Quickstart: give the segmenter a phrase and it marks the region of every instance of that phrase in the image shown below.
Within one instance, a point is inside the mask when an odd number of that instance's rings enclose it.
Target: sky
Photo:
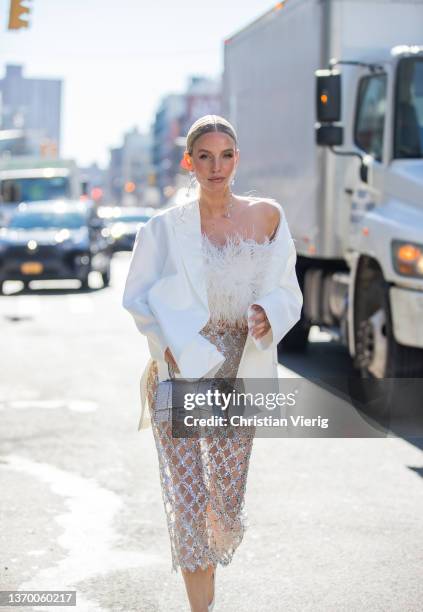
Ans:
[[[86,165],[96,161],[104,168],[108,163],[110,147],[121,146],[123,133],[136,126],[142,131],[148,131],[161,98],[169,93],[183,93],[191,75],[220,76],[223,66],[223,40],[270,9],[277,3],[263,0],[216,0],[212,2],[199,0],[152,0],[31,0],[30,29],[7,31],[9,0],[0,0],[0,79],[4,74],[6,64],[20,64],[24,66],[24,76],[34,78],[63,78],[62,121],[62,156],[76,159],[79,164]]]

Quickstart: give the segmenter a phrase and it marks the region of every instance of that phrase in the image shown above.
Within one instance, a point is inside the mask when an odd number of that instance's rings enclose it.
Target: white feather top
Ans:
[[[214,244],[206,234],[202,234],[202,243],[211,323],[218,323],[226,322],[232,324],[242,321],[246,322],[248,306],[258,297],[265,272],[268,268],[275,241],[268,238],[262,243],[256,241],[252,239],[246,239],[239,235],[231,235],[223,246]]]

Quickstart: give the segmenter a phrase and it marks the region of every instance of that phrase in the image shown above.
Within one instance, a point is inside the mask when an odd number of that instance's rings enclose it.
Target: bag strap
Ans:
[[[169,379],[172,380],[174,378],[172,374],[173,374],[173,368],[171,373],[170,363],[168,361],[167,363],[168,367]]]

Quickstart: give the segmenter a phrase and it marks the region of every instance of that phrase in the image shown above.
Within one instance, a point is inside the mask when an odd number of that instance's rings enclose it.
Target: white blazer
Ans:
[[[148,372],[152,359],[157,361],[159,382],[168,379],[168,367],[164,357],[165,349],[169,347],[178,365],[180,372],[177,377],[194,379],[202,377],[212,377],[225,360],[223,354],[209,341],[199,333],[209,320],[210,315],[203,261],[200,212],[198,199],[160,211],[138,230],[133,250],[123,296],[123,307],[131,313],[140,332],[147,337],[151,356],[145,368],[140,380],[141,408],[138,430],[148,428],[151,422],[146,407],[148,399],[146,386]],[[273,201],[280,210],[280,221],[274,241],[276,264],[263,271],[263,281],[261,294],[248,308],[246,315],[250,316],[252,304],[258,304],[264,308],[272,329],[258,341],[249,334],[246,341],[237,374],[237,378],[277,378],[277,345],[300,318],[303,299],[295,271],[296,251],[282,207]]]

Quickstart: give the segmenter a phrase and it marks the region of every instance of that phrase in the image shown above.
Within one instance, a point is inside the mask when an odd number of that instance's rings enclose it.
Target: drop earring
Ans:
[[[187,199],[190,195],[191,189],[193,188],[195,181],[195,174],[194,172],[190,172],[190,182],[187,189],[186,194]]]

